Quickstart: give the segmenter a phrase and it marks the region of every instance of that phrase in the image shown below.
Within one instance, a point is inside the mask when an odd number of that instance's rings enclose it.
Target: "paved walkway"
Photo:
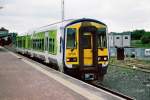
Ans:
[[[110,94],[90,86],[86,85],[75,80],[77,84],[73,84],[68,81],[63,80],[62,78],[67,76],[56,77],[53,75],[54,71],[51,72],[53,73],[50,73],[44,69],[43,69],[37,65],[30,62],[22,59],[14,54],[8,51],[1,47],[0,48],[0,100],[85,100],[89,99],[94,100],[108,100],[112,98],[116,98],[114,100],[118,99],[118,97],[114,97],[114,96]],[[91,91],[89,91],[83,88],[84,87],[91,89]],[[73,79],[66,78],[66,79],[71,80]]]

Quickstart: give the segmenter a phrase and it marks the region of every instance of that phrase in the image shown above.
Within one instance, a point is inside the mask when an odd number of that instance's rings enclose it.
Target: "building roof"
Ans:
[[[110,32],[109,35],[131,35],[131,32],[122,32],[122,33]]]
[[[0,29],[0,31],[7,31],[8,33],[8,30],[3,27]]]

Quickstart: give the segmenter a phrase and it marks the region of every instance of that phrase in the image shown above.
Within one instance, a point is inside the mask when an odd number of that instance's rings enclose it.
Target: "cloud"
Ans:
[[[148,0],[114,0],[85,0],[79,1],[81,0],[75,0],[75,1],[69,4],[69,2],[68,1],[66,12],[66,14],[68,18],[71,17],[89,17],[98,19],[103,21],[108,25],[109,31],[118,31],[116,32],[132,30],[139,28],[137,29],[145,29],[150,30],[150,7],[149,5],[150,1]],[[74,7],[68,5],[70,5],[77,4],[78,1],[78,3],[77,7],[74,8]],[[74,12],[75,13],[71,15],[72,10],[72,8]],[[70,8],[68,11],[69,6]],[[78,12],[78,16],[77,14]],[[72,16],[73,15],[75,16]]]
[[[93,18],[101,21],[107,24],[108,26],[109,31],[116,31],[116,32],[132,30],[137,29],[145,29],[150,31],[150,5],[149,7],[150,1],[148,0],[65,0],[65,19],[73,19],[86,17],[87,18]],[[3,0],[6,2],[3,2],[4,7],[5,8],[0,10],[0,27],[4,26],[5,27],[9,27],[7,28],[11,30],[9,31],[15,31],[21,33],[27,32],[30,29],[35,27],[39,27],[45,25],[61,20],[61,0],[9,0]]]
[[[56,2],[50,2],[53,0],[48,1],[45,3],[41,2],[37,2],[37,0],[11,0],[11,2],[6,2],[4,6],[6,8],[0,11],[0,26],[6,27],[11,31],[13,31],[21,33],[27,32],[30,28],[31,29],[35,27],[38,27],[43,26],[43,25],[52,23],[56,21],[58,21],[60,14],[60,10],[58,8],[60,7],[57,1],[59,0],[56,0]]]

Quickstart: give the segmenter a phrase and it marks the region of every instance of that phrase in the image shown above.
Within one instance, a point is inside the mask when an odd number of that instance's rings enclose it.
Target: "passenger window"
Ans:
[[[55,47],[54,38],[53,41],[53,51],[52,51],[54,54],[54,45]]]
[[[62,37],[60,37],[60,52],[61,54],[61,50],[62,46],[61,48],[62,42]]]
[[[44,39],[42,39],[42,50],[44,50]]]
[[[49,38],[49,52],[52,52],[52,40],[53,39]]]
[[[76,29],[74,28],[68,28],[67,31],[67,48],[76,48],[75,41],[76,43]]]

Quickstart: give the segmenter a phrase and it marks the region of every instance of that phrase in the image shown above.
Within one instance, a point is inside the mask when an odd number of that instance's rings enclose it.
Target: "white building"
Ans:
[[[130,47],[131,45],[131,33],[130,32],[118,33],[111,32],[111,34],[110,32],[108,36],[109,42],[109,46],[112,47]]]

